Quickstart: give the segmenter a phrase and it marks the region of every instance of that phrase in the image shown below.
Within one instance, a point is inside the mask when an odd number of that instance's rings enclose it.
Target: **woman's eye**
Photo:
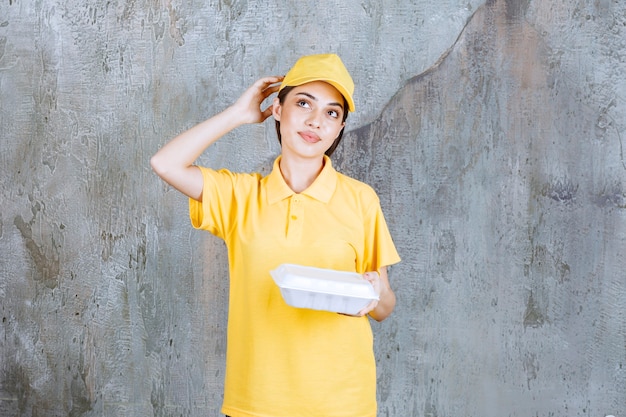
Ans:
[[[297,105],[300,107],[308,107],[308,103],[304,100],[299,100],[298,102],[297,100]]]
[[[329,116],[333,117],[334,118],[338,118],[339,116],[338,112],[334,110],[329,110],[331,111],[328,111]]]

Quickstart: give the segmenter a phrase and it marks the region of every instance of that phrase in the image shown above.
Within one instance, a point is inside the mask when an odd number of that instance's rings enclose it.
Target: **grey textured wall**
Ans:
[[[623,416],[626,411],[626,117],[626,4],[620,0],[494,1],[339,1],[335,2],[175,1],[7,1],[0,3],[0,416],[215,416],[220,408],[227,302],[227,265],[223,244],[212,236],[190,229],[185,199],[161,183],[149,170],[148,159],[170,137],[231,103],[256,77],[285,71],[298,55],[333,50],[341,55],[357,81],[357,114],[349,119],[349,132],[335,159],[340,169],[372,184],[378,191],[403,260],[390,271],[399,302],[393,317],[374,327],[379,368],[379,416]],[[278,148],[270,121],[231,133],[202,157],[202,163],[266,172]]]

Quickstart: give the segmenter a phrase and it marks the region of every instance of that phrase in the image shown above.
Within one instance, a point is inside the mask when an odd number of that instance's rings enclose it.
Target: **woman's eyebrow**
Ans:
[[[309,98],[314,101],[319,101],[318,98],[309,93],[305,92],[297,92],[296,95],[303,95]],[[332,102],[327,104],[333,106],[337,106],[340,107],[343,111],[343,105],[340,103],[336,102]]]

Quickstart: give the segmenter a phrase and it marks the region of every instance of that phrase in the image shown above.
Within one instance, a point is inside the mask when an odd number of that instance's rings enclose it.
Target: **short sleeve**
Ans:
[[[369,271],[378,270],[379,268],[395,264],[401,260],[394,244],[381,208],[378,197],[376,197],[369,206],[365,219],[365,250],[367,255],[364,259],[366,264],[365,271]]]
[[[203,179],[203,186],[202,201],[198,201],[194,199],[189,199],[189,208],[191,224],[195,228],[205,230],[219,237],[224,238],[230,222],[230,215],[233,211],[233,206],[235,203],[234,192],[236,180],[236,174],[224,169],[218,171],[203,167],[199,167],[202,173]]]

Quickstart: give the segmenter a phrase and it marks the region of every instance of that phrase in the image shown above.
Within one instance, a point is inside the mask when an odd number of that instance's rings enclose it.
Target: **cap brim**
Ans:
[[[287,84],[281,85],[280,90],[287,86],[299,86],[311,82],[318,81],[322,81],[330,84],[337,89],[347,102],[348,106],[348,110],[351,112],[355,112],[355,105],[353,100],[346,87],[339,83],[335,81],[326,79],[323,77],[303,77],[289,80]]]

